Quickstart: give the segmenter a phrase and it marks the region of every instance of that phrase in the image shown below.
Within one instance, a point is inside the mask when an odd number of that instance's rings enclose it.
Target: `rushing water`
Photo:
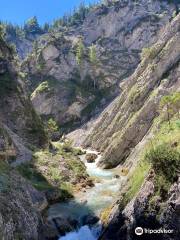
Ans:
[[[99,237],[100,229],[96,228],[92,228],[92,230],[89,226],[85,225],[86,226],[82,226],[78,231],[67,233],[66,236],[60,238],[60,240],[86,240],[84,239],[89,240],[95,240]]]
[[[95,186],[89,189],[85,192],[78,193],[74,200],[72,200],[67,203],[62,203],[56,204],[51,207],[49,211],[49,215],[55,217],[61,216],[68,217],[78,220],[79,223],[82,224],[81,221],[83,217],[89,215],[94,214],[92,215],[100,216],[101,211],[112,204],[117,196],[117,194],[120,188],[122,183],[123,177],[117,178],[114,176],[118,174],[119,169],[109,170],[104,170],[96,166],[101,157],[100,154],[94,163],[87,163],[84,155],[80,158],[85,164],[87,169],[87,173],[96,180]],[[68,233],[64,236],[58,240],[97,240],[99,236],[101,229],[101,225],[97,225],[92,227],[86,225],[80,227],[79,230],[72,232]],[[95,153],[97,152],[88,150],[88,153]]]

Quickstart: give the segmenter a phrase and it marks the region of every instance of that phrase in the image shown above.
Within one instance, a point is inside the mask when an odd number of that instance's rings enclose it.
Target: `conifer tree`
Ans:
[[[82,41],[82,40],[81,38],[78,42],[76,50],[76,60],[79,66],[81,66],[83,61],[85,49],[84,45]]]
[[[94,45],[92,45],[89,49],[89,58],[93,71],[93,76],[94,74],[93,78],[94,84],[94,90],[96,86],[96,78],[94,72],[95,74],[96,68],[98,63],[97,56],[96,46]]]

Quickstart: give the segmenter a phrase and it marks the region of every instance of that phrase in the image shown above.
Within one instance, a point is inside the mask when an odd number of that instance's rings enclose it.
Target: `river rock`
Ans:
[[[62,192],[59,190],[55,189],[52,189],[48,190],[45,192],[46,198],[49,204],[57,203],[57,202],[61,200],[62,196]]]
[[[55,226],[58,231],[60,235],[64,235],[68,232],[74,231],[77,227],[78,225],[78,221],[76,219],[64,218],[58,217],[56,218],[52,218],[54,219],[50,220],[50,224],[54,226]]]
[[[117,174],[113,177],[117,179],[121,177]]]
[[[86,159],[88,163],[92,163],[96,161],[94,160],[98,157],[97,154],[93,153],[90,153],[86,154]]]
[[[73,229],[76,229],[77,228],[79,224],[78,220],[74,219],[68,219],[69,222]]]
[[[86,184],[86,185],[90,187],[94,187],[94,184],[92,180],[91,179],[87,179]]]
[[[51,240],[58,240],[59,238],[59,232],[54,223],[54,222],[51,221],[51,223],[49,220],[47,224],[45,224],[44,229],[44,231],[43,231],[46,238],[44,239]]]
[[[82,220],[82,224],[85,225],[92,225],[96,224],[99,220],[99,218],[97,216],[93,215],[87,215],[83,217]]]
[[[63,235],[67,232],[70,232],[74,230],[70,223],[69,223],[67,219],[63,219],[59,218],[58,219],[54,219],[56,225],[61,235]]]

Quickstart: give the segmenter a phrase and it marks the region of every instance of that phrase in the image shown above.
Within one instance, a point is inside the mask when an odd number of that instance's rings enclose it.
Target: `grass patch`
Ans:
[[[170,126],[167,121],[155,123],[160,126],[154,138],[149,145],[148,151],[145,156],[146,160],[150,163],[156,174],[155,179],[155,194],[159,196],[164,200],[167,198],[167,194],[172,183],[176,181],[178,176],[178,173],[180,169],[180,121],[176,116],[171,119]],[[160,117],[158,121],[161,121]]]
[[[154,181],[155,187],[155,195],[160,196],[162,200],[166,200],[168,192],[172,183],[172,182],[167,179],[165,175],[161,174],[163,175],[156,174],[155,179],[155,183]]]
[[[154,45],[148,48],[143,48],[142,51],[141,56],[141,60],[146,59],[147,58],[152,59],[158,54],[159,48],[158,50],[159,46],[158,44],[154,44]]]
[[[131,104],[134,104],[135,102],[139,97],[141,93],[141,89],[139,88],[137,84],[135,85],[131,88],[131,89],[129,93],[129,100]]]
[[[150,164],[147,162],[143,160],[142,159],[132,174],[129,178],[128,185],[129,187],[126,193],[125,194],[124,199],[123,199],[126,205],[136,194],[137,194],[141,187],[144,181],[144,180],[148,173],[150,169]]]
[[[171,120],[170,125],[169,124],[167,121],[160,123],[160,127],[157,132],[155,137],[152,141],[152,144],[150,145],[156,146],[154,145],[167,144],[174,146],[179,152],[180,150],[180,120],[176,118],[175,118]],[[159,124],[158,122],[157,124]]]

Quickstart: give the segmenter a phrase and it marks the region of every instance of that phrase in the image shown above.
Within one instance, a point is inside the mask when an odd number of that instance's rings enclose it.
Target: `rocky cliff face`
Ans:
[[[62,127],[65,126],[82,123],[97,112],[96,106],[102,106],[120,91],[118,87],[119,82],[132,73],[140,61],[140,55],[142,48],[149,46],[157,40],[158,36],[158,31],[171,19],[172,15],[176,8],[175,4],[164,1],[141,1],[137,2],[131,1],[117,1],[108,5],[100,5],[91,10],[85,19],[82,25],[76,27],[72,27],[65,32],[61,32],[44,36],[39,42],[39,46],[23,64],[23,70],[27,73],[32,94],[32,102],[37,111],[45,118],[53,117]],[[76,45],[81,37],[85,46],[83,60],[80,66],[76,62]],[[96,52],[98,61],[95,67],[90,63],[88,55],[88,47],[93,44],[96,44]]]
[[[48,222],[46,225],[41,213],[52,203],[74,197],[68,188],[69,187],[85,188],[94,185],[86,172],[85,166],[80,160],[78,156],[84,153],[79,149],[73,149],[70,142],[49,144],[49,140],[46,134],[43,123],[35,111],[25,89],[25,76],[20,71],[18,60],[14,56],[12,48],[7,44],[0,35],[0,239],[5,240],[31,240],[57,239],[60,233],[57,231],[58,224]]]
[[[60,194],[67,194],[66,188],[71,184],[82,188],[93,185],[86,174],[84,164],[80,162],[78,155],[83,153],[79,150],[74,150],[68,141],[51,144],[50,150],[36,152],[33,161],[28,164],[21,164],[31,160],[32,154],[31,149],[43,147],[47,144],[48,140],[41,120],[36,113],[26,93],[27,89],[31,94],[31,99],[35,108],[45,119],[54,118],[60,125],[68,130],[78,124],[83,123],[91,116],[98,112],[97,106],[104,106],[112,98],[120,92],[119,96],[94,120],[86,125],[81,130],[68,135],[83,146],[94,148],[102,152],[103,157],[99,165],[104,168],[111,168],[123,163],[129,173],[138,161],[145,145],[152,137],[155,118],[159,115],[159,104],[162,97],[175,91],[180,91],[179,66],[180,56],[179,52],[180,40],[180,15],[171,19],[173,12],[178,5],[164,1],[130,1],[123,0],[99,6],[90,11],[83,24],[73,27],[62,33],[58,32],[44,35],[30,56],[19,66],[12,53],[12,49],[0,38],[0,236],[3,240],[26,239],[44,239],[44,229],[49,238],[58,237],[57,227],[44,226],[40,213],[47,205],[47,198],[50,203],[60,199]],[[151,228],[157,226],[179,230],[179,180],[172,178],[168,184],[176,181],[165,198],[157,194],[157,175],[152,169],[148,176],[143,179],[150,167],[146,167],[145,172],[140,178],[131,199],[122,206],[121,200],[116,203],[108,227],[102,237],[103,240],[128,239],[136,239],[134,228],[139,225]],[[83,59],[78,66],[76,57],[77,43],[81,37],[84,44]],[[98,62],[94,67],[90,62],[88,47],[95,43]],[[30,182],[45,191],[46,197],[29,184]],[[177,148],[179,142],[177,137],[171,144],[171,148]],[[59,187],[63,182],[67,185],[63,192],[59,192]],[[178,240],[178,233],[175,231],[173,238]],[[22,178],[19,173],[28,178],[29,182]],[[167,22],[168,24],[163,30],[159,31]],[[165,239],[173,239],[168,234]],[[140,59],[140,54],[142,60],[135,71]],[[18,165],[18,174],[14,168]],[[8,161],[12,166],[7,165]],[[153,204],[153,213],[151,208]]]
[[[28,34],[30,35],[26,37],[24,36],[15,36],[7,32],[6,37],[7,42],[15,45],[18,55],[20,59],[25,59],[30,52],[32,52],[33,48],[33,42],[40,38],[42,34]]]
[[[104,156],[100,164],[105,167],[112,167],[124,163],[123,166],[132,170],[133,166],[139,162],[137,167],[133,168],[133,174],[130,174],[127,184],[121,192],[119,199],[114,205],[114,207],[109,217],[108,225],[102,235],[99,239],[103,240],[128,239],[179,239],[179,232],[180,224],[178,219],[180,215],[179,206],[180,193],[179,190],[179,168],[175,169],[176,173],[176,178],[171,177],[167,185],[167,177],[161,172],[151,169],[150,171],[146,168],[147,173],[143,176],[143,157],[147,149],[147,144],[149,141],[153,150],[157,144],[162,145],[160,138],[155,142],[153,142],[161,128],[157,121],[153,121],[159,114],[159,103],[163,96],[180,90],[179,67],[179,63],[180,57],[179,52],[180,40],[179,42],[180,14],[162,30],[160,40],[150,48],[143,58],[141,63],[133,75],[123,83],[123,90],[121,96],[116,99],[105,110],[96,121],[83,143],[87,146],[100,146],[101,151],[104,151]],[[172,149],[176,146],[179,150],[179,143],[173,144],[179,136],[179,127],[177,135],[173,132],[171,137],[168,136],[162,140],[169,144]],[[160,229],[170,230],[170,233],[159,234],[155,233],[149,234],[145,232],[145,229],[157,230]],[[138,236],[135,232],[136,227],[141,227],[144,231],[143,236]],[[159,161],[160,157],[157,152],[156,161]],[[72,133],[69,137],[77,135]],[[179,155],[176,160],[180,160]],[[129,183],[131,186],[130,191],[129,189]],[[167,132],[170,131],[168,126]],[[153,166],[149,164],[149,168]],[[163,155],[162,159],[166,158]],[[161,190],[167,188],[166,190]]]
[[[46,144],[47,140],[46,134],[45,134],[42,123],[40,119],[34,110],[30,101],[30,100],[25,93],[24,89],[24,85],[21,73],[19,73],[19,69],[17,61],[14,56],[13,58],[12,49],[0,38],[0,119],[1,123],[6,125],[9,128],[16,134],[18,134],[20,138],[22,138],[25,144],[30,143],[37,146],[42,146]]]
[[[168,194],[168,199],[162,203],[160,198],[156,197],[155,205],[156,204],[155,210],[148,206],[151,206],[150,200],[155,191],[154,181],[153,176],[149,175],[135,198],[122,210],[121,207],[115,210],[113,217],[111,218],[109,226],[100,239],[103,240],[113,240],[120,239],[124,240],[129,239],[156,239],[160,240],[167,239],[172,239],[174,240],[179,239],[179,228],[180,224],[178,219],[179,219],[180,194],[179,189],[179,180],[174,184],[171,187]],[[170,234],[152,234],[144,233],[141,237],[135,234],[135,227],[140,227],[148,229],[160,229],[173,230]],[[161,204],[165,206],[159,216],[158,210]]]
[[[161,32],[159,40],[155,45],[148,49],[139,66],[135,72],[130,78],[125,80],[120,86],[123,89],[121,95],[114,100],[104,111],[96,121],[96,123],[83,143],[86,146],[91,146],[103,152],[103,158],[100,165],[106,168],[114,167],[123,162],[130,153],[133,148],[139,143],[146,134],[152,125],[154,119],[158,114],[158,104],[162,96],[179,89],[180,84],[179,79],[179,61],[180,57],[178,49],[180,44],[179,39],[180,16],[179,15]]]
[[[57,228],[58,223],[49,223],[45,226],[42,217],[42,212],[50,203],[62,200],[73,196],[66,190],[60,189],[60,185],[71,183],[78,188],[86,188],[86,186],[93,186],[92,182],[88,177],[84,164],[80,160],[78,156],[82,152],[79,150],[74,150],[68,142],[58,148],[51,144],[51,150],[39,151],[40,160],[37,156],[32,160],[32,151],[46,146],[48,141],[43,124],[34,109],[25,91],[23,74],[18,72],[19,68],[17,59],[14,57],[12,49],[5,42],[1,37],[0,39],[0,239],[5,240],[31,240],[57,239],[59,235]],[[68,222],[62,227],[60,222],[59,224],[61,228],[67,229]],[[34,188],[32,185],[41,188],[41,192]],[[25,180],[27,177],[29,181]],[[73,228],[69,228],[69,231]]]
[[[43,239],[42,229],[43,225],[40,213],[47,205],[44,195],[36,190],[13,169],[7,163],[18,165],[23,162],[30,161],[33,153],[27,148],[34,147],[44,147],[48,141],[41,121],[33,108],[29,98],[27,97],[23,88],[22,80],[18,73],[19,68],[18,67],[17,60],[14,56],[10,47],[4,41],[0,36],[0,239],[6,240],[23,239]]]
[[[12,170],[5,164],[1,163],[0,166],[0,237],[2,240],[6,240],[23,239],[28,240],[32,239],[36,240],[39,239],[43,239],[43,223],[40,215],[40,211],[41,211],[47,206],[47,202],[45,196],[36,190],[26,181],[21,177],[13,170]]]

